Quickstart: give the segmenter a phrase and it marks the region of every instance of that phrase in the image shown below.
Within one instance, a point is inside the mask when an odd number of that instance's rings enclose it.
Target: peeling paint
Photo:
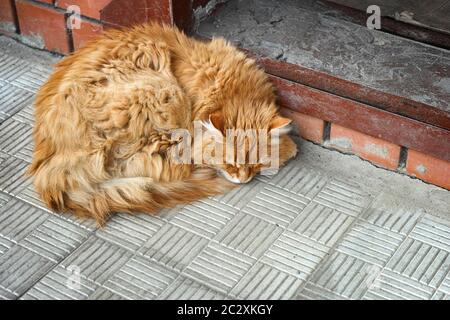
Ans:
[[[14,23],[8,22],[0,22],[0,29],[3,30],[7,32],[11,32],[12,33],[16,32],[16,25],[15,27]]]
[[[199,23],[210,15],[216,7],[218,5],[226,2],[229,0],[212,0],[207,3],[204,7],[200,6],[194,10],[195,30],[198,28]]]
[[[19,35],[18,37],[21,42],[32,47],[43,49],[45,48],[45,42],[42,36],[34,34],[30,35]]]
[[[328,143],[329,145],[347,151],[351,151],[352,149],[352,143],[351,139],[343,137],[339,137],[341,138],[337,138],[331,139]]]
[[[427,170],[427,169],[423,164],[419,164],[421,165],[416,166],[416,171],[422,174],[425,174]]]
[[[389,154],[389,151],[386,146],[382,146],[374,144],[369,143],[364,146],[364,151],[369,153],[380,157],[384,159],[388,158]]]

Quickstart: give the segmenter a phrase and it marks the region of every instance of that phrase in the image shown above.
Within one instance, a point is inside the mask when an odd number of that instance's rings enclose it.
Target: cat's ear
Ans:
[[[203,124],[206,129],[212,133],[217,134],[223,135],[224,129],[224,117],[222,111],[219,110],[214,112],[209,115],[209,119],[208,120],[203,122]]]
[[[290,123],[291,125],[292,120],[290,119],[279,116],[275,116],[271,121],[269,127],[269,131],[271,131],[275,129],[278,129],[280,135],[288,133],[291,129]]]

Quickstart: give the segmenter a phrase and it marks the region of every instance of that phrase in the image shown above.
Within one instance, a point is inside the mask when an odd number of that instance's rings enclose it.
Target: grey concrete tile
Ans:
[[[34,184],[30,183],[18,193],[18,194],[14,195],[17,196],[15,197],[34,206],[42,210],[46,211],[50,213],[52,212],[43,202],[35,190],[33,185]]]
[[[347,232],[352,224],[355,220],[355,218],[346,214],[322,205],[315,202],[311,202],[294,220],[288,229],[301,234],[322,244],[331,247]]]
[[[80,268],[81,276],[99,285],[101,285],[112,276],[132,257],[132,253],[118,246],[91,235],[89,239],[76,249],[73,253],[60,263],[66,269],[71,266]]]
[[[402,208],[389,210],[382,208],[372,206],[363,214],[362,219],[363,219],[375,225],[400,234],[407,235],[413,229],[415,225],[418,221],[422,214],[422,213],[414,210],[406,209]]]
[[[126,214],[118,214],[113,216],[103,228],[97,230],[97,236],[108,241],[123,247],[131,251],[135,251],[142,247],[146,241],[160,229],[164,223],[162,220],[148,214],[138,214],[134,215]]]
[[[49,215],[48,213],[32,206],[19,200],[13,198],[3,206],[0,209],[0,236],[17,243],[22,240],[34,231],[48,219]]]
[[[21,300],[83,300],[88,298],[98,287],[95,283],[84,278],[77,276],[74,270],[68,270],[61,266],[57,266],[26,292],[21,298]]]
[[[245,255],[237,251],[224,246],[215,242],[211,242],[209,246],[204,249],[196,259],[184,270],[183,274],[188,277],[193,279],[221,293],[226,294],[233,288],[252,266],[256,261],[256,259]]]
[[[425,215],[417,224],[411,233],[411,237],[418,240],[444,250],[447,252],[450,252],[450,222],[430,215]]]
[[[214,239],[216,241],[228,247],[236,250],[246,255],[257,259],[262,256],[275,240],[279,237],[283,230],[282,228],[249,214],[242,212],[240,212],[228,223]]]
[[[297,163],[291,162],[269,181],[269,184],[275,185],[291,192],[296,193],[302,195],[308,199],[313,199],[320,191],[326,184],[328,179],[326,177],[315,171],[309,170],[305,168],[299,167]]]
[[[74,224],[52,215],[43,223],[22,240],[19,243],[24,247],[43,256],[56,263],[64,259],[88,238],[90,232]]]
[[[450,300],[450,295],[444,293],[440,291],[436,291],[436,292],[431,299],[432,300]]]
[[[114,293],[111,291],[103,287],[99,287],[95,292],[94,291],[90,297],[89,295],[89,300],[126,300],[126,298]]]
[[[246,184],[239,188],[232,190],[226,194],[213,197],[212,199],[219,201],[219,202],[237,209],[242,209],[247,203],[253,199],[256,194],[261,190],[265,185],[256,179],[254,180],[247,184]]]
[[[34,125],[34,108],[32,103],[28,104],[18,112],[11,117],[14,120],[22,123],[27,124],[31,127],[35,126]]]
[[[231,220],[238,211],[238,209],[232,207],[210,199],[205,199],[184,207],[170,219],[170,222],[187,230],[198,234],[204,237],[211,239]]]
[[[293,221],[306,206],[310,201],[305,197],[280,188],[275,186],[267,185],[259,192],[253,198],[243,209],[244,212],[248,213],[272,223],[285,228]]]
[[[438,289],[435,293],[433,297],[433,299],[440,300],[450,300],[450,272],[449,272],[440,285]]]
[[[26,176],[25,178],[25,173],[29,164],[25,161],[16,157],[10,156],[0,163],[0,191],[15,196],[25,189],[32,182]]]
[[[131,259],[104,284],[104,287],[115,293],[128,299],[155,299],[176,279],[177,273],[166,268],[141,256],[136,256]]]
[[[0,300],[15,300],[17,299],[17,295],[16,295],[4,288],[3,289],[0,285]]]
[[[142,247],[139,251],[139,253],[164,265],[172,269],[179,271],[184,270],[199,254],[208,244],[210,241],[203,237],[188,231],[180,227],[168,223],[163,226],[155,233],[151,237]]]
[[[0,79],[10,82],[24,74],[29,72],[28,65],[23,63],[21,60],[8,54],[1,52],[0,55]]]
[[[381,228],[364,222],[360,222],[353,226],[351,230],[345,235],[338,245],[337,250],[348,255],[352,256],[372,264],[378,265],[384,267],[394,254],[405,238],[405,236]]]
[[[379,276],[374,286],[365,294],[364,299],[379,300],[427,300],[431,298],[434,292],[433,288],[430,287],[413,280],[407,277],[385,269]]]
[[[263,263],[257,262],[241,279],[231,291],[230,294],[239,299],[263,300],[268,299],[281,300],[292,299],[303,281],[298,278],[282,271],[273,268]]]
[[[158,297],[158,299],[165,300],[221,300],[226,299],[226,296],[202,284],[185,277],[180,276],[161,294]]]
[[[347,299],[335,293],[312,283],[307,283],[301,290],[296,297],[296,299],[301,300],[345,300]]]
[[[12,116],[27,106],[31,104],[33,99],[34,95],[33,93],[23,89],[10,84],[6,84],[1,87],[0,94],[0,112],[3,116],[5,118]]]
[[[411,279],[431,287],[436,288],[440,285],[450,269],[450,257],[448,252],[414,239],[408,238],[397,251],[389,262],[386,268],[392,271],[406,276]]]
[[[82,218],[77,216],[70,213],[65,213],[61,214],[57,213],[52,213],[55,214],[61,218],[77,225],[91,232],[97,230],[99,227],[95,219],[89,218]]]
[[[6,203],[11,199],[11,196],[8,195],[2,192],[0,192],[0,207],[4,205]]]
[[[260,261],[271,267],[279,270],[298,278],[302,280],[307,280],[310,275],[314,272],[321,262],[327,255],[330,249],[329,248],[306,237],[291,231],[285,231],[273,244],[266,252]]]
[[[325,291],[331,292],[334,295],[338,295],[347,299],[361,299],[369,288],[373,285],[373,277],[376,277],[378,273],[381,269],[378,267],[359,259],[339,252],[335,252],[323,263],[319,267],[313,276],[309,281],[314,284],[314,287],[321,288],[318,293]]]
[[[14,244],[14,242],[8,239],[3,237],[4,236],[0,236],[0,256],[8,251]]]
[[[34,65],[29,67],[29,69],[25,72],[16,77],[12,80],[10,80],[11,84],[22,89],[35,93],[42,86],[49,76],[51,72],[51,68],[41,65]]]
[[[32,158],[33,145],[32,134],[32,127],[27,124],[9,118],[0,125],[0,147],[2,151],[14,156],[27,162],[30,163]]]
[[[314,199],[314,201],[320,204],[336,210],[343,213],[356,217],[359,216],[370,202],[369,195],[362,190],[358,185],[352,182],[335,179],[327,183],[327,184],[317,195]]]
[[[0,292],[3,291],[7,298],[18,298],[32,286],[42,277],[53,268],[55,264],[49,260],[25,248],[18,245],[15,245],[4,254],[0,256]]]

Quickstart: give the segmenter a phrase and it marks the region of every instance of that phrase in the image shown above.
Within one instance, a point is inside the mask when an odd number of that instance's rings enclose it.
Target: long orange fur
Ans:
[[[190,202],[229,190],[233,185],[216,175],[216,169],[226,170],[229,174],[243,179],[250,178],[258,172],[260,166],[207,166],[175,163],[167,154],[174,144],[167,135],[172,129],[185,128],[191,131],[193,120],[203,120],[213,116],[215,125],[224,128],[269,129],[288,123],[278,115],[273,88],[264,72],[257,67],[255,63],[221,38],[205,43],[188,37],[175,28],[153,24],[147,24],[128,29],[109,31],[57,64],[54,72],[38,93],[35,104],[34,152],[29,174],[33,175],[35,188],[45,203],[52,209],[62,212],[71,211],[80,216],[93,217],[102,225],[112,212],[146,212],[153,213],[162,208]],[[282,136],[280,146],[280,162],[283,163],[296,154],[296,146],[288,136]]]

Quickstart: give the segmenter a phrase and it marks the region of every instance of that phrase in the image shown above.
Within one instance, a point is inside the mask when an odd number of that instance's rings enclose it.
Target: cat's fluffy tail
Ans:
[[[100,225],[104,224],[108,216],[113,212],[142,212],[153,213],[163,208],[168,208],[181,204],[193,202],[202,198],[223,193],[235,187],[236,186],[217,176],[214,170],[208,169],[200,169],[195,171],[188,179],[174,182],[164,183],[155,183],[152,178],[144,177],[116,178],[100,184],[96,192],[89,194],[78,192],[73,193],[69,196],[70,202],[69,207],[79,213],[90,216],[95,218]]]

